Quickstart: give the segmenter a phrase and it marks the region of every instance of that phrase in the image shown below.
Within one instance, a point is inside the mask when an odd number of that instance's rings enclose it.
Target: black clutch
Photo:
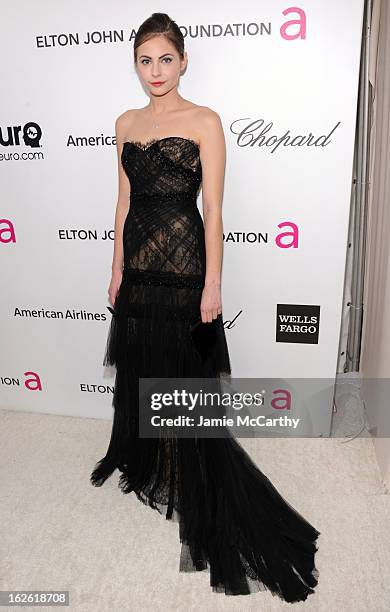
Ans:
[[[215,347],[217,340],[217,326],[219,322],[219,317],[209,322],[203,323],[201,318],[190,327],[190,333],[194,346],[202,361],[204,363]]]

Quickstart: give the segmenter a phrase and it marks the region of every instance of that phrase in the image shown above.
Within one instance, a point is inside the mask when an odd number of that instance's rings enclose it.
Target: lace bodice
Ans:
[[[152,282],[160,282],[166,278],[177,285],[195,282],[199,284],[205,273],[205,250],[203,221],[197,206],[197,199],[202,179],[202,171],[199,146],[194,140],[176,136],[171,136],[159,139],[152,139],[145,143],[138,141],[126,141],[123,145],[121,161],[130,182],[130,207],[123,229],[124,255],[124,268],[135,276],[141,271],[145,282],[145,273],[149,274]]]
[[[152,139],[145,143],[138,141],[128,141],[124,142],[122,154],[122,164],[130,180],[132,197],[140,195],[166,196],[173,194],[196,196],[201,183],[202,169],[200,161],[199,146],[194,140],[176,136],[172,136],[159,139]]]

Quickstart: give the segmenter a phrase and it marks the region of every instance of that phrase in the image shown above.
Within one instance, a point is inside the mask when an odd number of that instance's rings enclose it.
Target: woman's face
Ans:
[[[183,61],[180,57],[177,51],[170,41],[160,34],[156,36],[140,45],[137,50],[136,70],[144,85],[148,89],[152,95],[163,95],[178,85],[181,72],[185,66],[187,61],[187,56],[186,51]]]

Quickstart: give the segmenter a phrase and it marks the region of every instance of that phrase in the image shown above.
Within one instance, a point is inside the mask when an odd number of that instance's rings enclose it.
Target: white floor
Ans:
[[[70,590],[70,609],[84,612],[161,611],[211,611],[224,610],[265,612],[292,609],[290,605],[267,592],[231,598],[211,591],[208,572],[183,574],[178,571],[180,548],[178,526],[139,502],[133,493],[125,496],[117,486],[119,475],[118,471],[99,489],[89,483],[90,472],[106,450],[111,428],[111,422],[20,412],[0,411],[2,442],[0,450],[2,491],[1,500],[1,545],[0,589]],[[243,439],[239,441],[285,498],[321,531],[316,562],[320,575],[316,593],[303,602],[294,604],[294,609],[327,612],[387,612],[390,608],[390,497],[384,493],[370,438],[358,437],[352,440],[336,437],[327,439]],[[336,426],[353,428],[353,423],[345,420],[338,410]]]

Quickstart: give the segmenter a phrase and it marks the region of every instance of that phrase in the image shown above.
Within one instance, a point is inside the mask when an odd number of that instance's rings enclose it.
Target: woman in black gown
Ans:
[[[182,547],[180,571],[209,571],[212,590],[230,595],[246,594],[265,589],[289,602],[305,600],[317,584],[319,574],[314,562],[318,531],[284,500],[269,480],[255,465],[241,446],[228,432],[221,438],[176,438],[172,436],[148,438],[139,436],[138,395],[138,378],[218,377],[232,372],[222,319],[220,280],[222,249],[221,199],[225,156],[223,131],[218,115],[206,107],[201,107],[184,100],[177,91],[179,76],[187,61],[181,30],[166,14],[155,13],[140,26],[134,41],[134,60],[139,76],[150,92],[151,100],[145,108],[128,111],[119,117],[116,124],[119,170],[119,195],[115,224],[113,272],[109,292],[110,302],[114,307],[103,364],[116,366],[113,403],[114,414],[111,438],[106,455],[96,465],[91,476],[92,485],[101,486],[117,467],[121,471],[119,486],[124,493],[134,492],[141,501],[178,523]],[[216,339],[206,359],[201,359],[189,328],[200,316],[201,324],[215,326]],[[197,207],[197,197],[202,183],[203,195],[205,225]]]

